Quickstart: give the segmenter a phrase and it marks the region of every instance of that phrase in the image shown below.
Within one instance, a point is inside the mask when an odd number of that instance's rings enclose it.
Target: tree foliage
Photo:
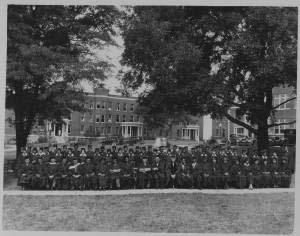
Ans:
[[[151,85],[153,89],[142,94],[139,101],[142,107],[147,106],[144,115],[156,122],[154,117],[168,119],[168,114],[187,113],[196,115],[211,114],[212,118],[220,118],[224,117],[250,130],[258,136],[259,150],[267,147],[268,128],[279,125],[279,123],[267,123],[276,111],[272,101],[273,96],[272,89],[278,86],[296,86],[297,32],[297,8],[261,7],[188,7],[184,6],[164,7],[138,7],[133,8],[132,14],[128,15],[123,26],[123,35],[125,43],[125,49],[121,63],[132,68],[124,78],[135,88],[144,83]],[[230,113],[231,107],[236,107],[235,114]],[[241,120],[244,116],[246,121]]]
[[[16,131],[17,149],[26,144],[26,140],[32,126],[37,119],[50,119],[60,121],[62,117],[69,115],[71,110],[83,110],[84,93],[81,84],[84,80],[94,84],[100,83],[104,79],[111,66],[108,62],[97,59],[93,52],[94,47],[98,49],[115,43],[113,37],[116,33],[114,27],[119,18],[119,12],[115,7],[109,6],[58,6],[8,5],[7,55],[6,108],[14,110]]]

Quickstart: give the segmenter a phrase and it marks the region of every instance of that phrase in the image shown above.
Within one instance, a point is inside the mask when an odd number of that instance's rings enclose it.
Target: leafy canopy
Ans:
[[[132,13],[128,15],[123,26],[123,33],[125,49],[121,63],[132,68],[123,78],[134,89],[145,83],[152,86],[152,90],[145,91],[140,97],[141,110],[148,122],[159,126],[168,120],[170,116],[187,113],[196,115],[211,114],[213,118],[221,118],[225,116],[230,120],[245,127],[253,132],[258,134],[258,127],[265,129],[278,124],[267,124],[268,118],[274,114],[272,88],[285,85],[296,87],[297,29],[297,8],[261,7],[189,7],[185,6],[163,7],[142,7],[138,6],[133,8]],[[228,112],[232,106],[237,107],[235,116]],[[246,116],[246,123],[239,120],[242,116]]]

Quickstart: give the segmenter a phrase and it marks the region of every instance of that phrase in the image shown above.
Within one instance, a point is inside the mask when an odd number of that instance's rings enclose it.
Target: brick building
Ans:
[[[64,119],[64,124],[57,124],[46,120],[44,127],[36,125],[33,129],[32,133],[37,134],[46,134],[52,136],[66,138],[70,136],[85,136],[89,137],[93,136],[102,137],[121,136],[126,138],[133,137],[154,137],[162,136],[170,139],[199,141],[214,138],[229,138],[231,134],[249,136],[254,136],[248,130],[225,119],[219,120],[212,120],[209,115],[200,117],[192,116],[189,124],[179,123],[172,125],[170,129],[160,129],[148,130],[143,123],[142,117],[135,113],[137,105],[137,97],[127,97],[110,95],[108,90],[104,88],[96,88],[93,93],[88,94],[85,105],[89,112],[82,113],[78,112],[73,112],[68,119]],[[279,107],[275,113],[275,121],[280,122],[287,122],[296,120],[296,100],[293,100]],[[278,105],[290,98],[296,96],[295,89],[288,87],[278,87],[273,89],[274,102],[274,106]],[[296,123],[290,125],[286,125],[270,128],[269,133],[272,136],[283,136],[285,129],[296,129]],[[10,137],[15,135],[14,127],[11,126],[7,120],[13,117],[13,112],[6,109],[6,117],[5,134]],[[234,115],[235,107],[229,111]]]
[[[249,137],[253,137],[253,135],[250,131],[245,128],[227,120],[226,118],[222,120],[212,120],[212,137],[229,137],[231,134],[248,136]],[[277,108],[274,115],[274,120],[269,122],[275,123],[274,122],[282,123],[280,122],[290,122],[296,120],[296,99],[288,102]],[[291,98],[296,96],[296,90],[291,87],[283,86],[281,87],[277,87],[273,88],[273,106],[276,106]],[[296,123],[293,124],[277,126],[269,129],[269,136],[277,136],[279,137],[284,135],[284,130],[291,129],[296,129]],[[234,116],[236,108],[232,108],[230,111],[233,116]],[[242,121],[246,122],[245,119]]]
[[[86,107],[89,111],[84,113],[74,112],[71,115],[69,134],[71,136],[121,136],[126,138],[133,137],[142,137],[145,131],[141,117],[135,113],[137,102],[137,98],[112,95],[109,94],[109,90],[104,88],[96,88],[93,93],[88,94],[86,101]]]

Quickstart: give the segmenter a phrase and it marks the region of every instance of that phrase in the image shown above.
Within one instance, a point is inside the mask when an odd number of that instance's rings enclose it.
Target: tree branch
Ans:
[[[217,95],[216,96],[217,98],[222,99],[226,102],[227,102],[234,106],[241,107],[245,104],[243,104],[237,103],[233,101],[232,101],[229,99],[227,99],[221,96]]]
[[[276,110],[278,108],[282,105],[297,98],[298,97],[293,97],[291,98],[290,98],[283,102],[279,104],[272,108],[272,110]]]
[[[235,118],[229,114],[227,113],[225,113],[224,116],[229,120],[232,122],[245,128],[252,132],[252,133],[256,134],[259,132],[256,129],[249,125]]]
[[[284,125],[288,125],[296,123],[296,120],[289,122],[275,123],[268,125],[268,128],[271,128],[277,126]]]

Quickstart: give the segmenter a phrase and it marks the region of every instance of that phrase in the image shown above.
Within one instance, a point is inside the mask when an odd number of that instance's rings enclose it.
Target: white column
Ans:
[[[56,124],[54,122],[54,132],[53,130],[54,134],[53,136],[55,136],[56,130]]]
[[[66,131],[65,135],[68,136],[69,124],[69,122],[67,122],[66,127]]]
[[[203,118],[203,138],[204,140],[208,140],[211,139],[212,135],[212,120],[210,116],[209,115],[205,115]]]

